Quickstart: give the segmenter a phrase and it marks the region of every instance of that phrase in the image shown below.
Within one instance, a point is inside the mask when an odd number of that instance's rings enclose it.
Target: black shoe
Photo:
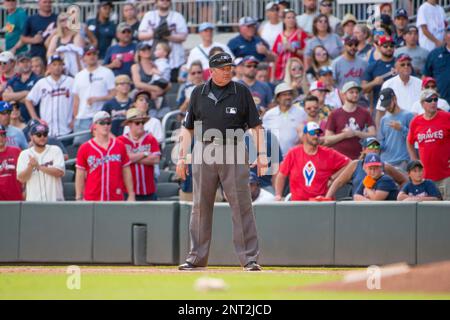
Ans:
[[[185,262],[185,263],[178,266],[178,270],[188,271],[191,270],[195,270],[202,269],[202,267],[196,266],[189,262]]]
[[[253,261],[249,262],[249,263],[245,265],[244,270],[247,271],[260,271],[262,270],[261,266],[256,263],[255,261]]]

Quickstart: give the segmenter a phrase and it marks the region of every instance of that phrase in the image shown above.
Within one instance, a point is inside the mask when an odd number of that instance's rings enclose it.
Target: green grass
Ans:
[[[333,274],[267,273],[207,273],[189,272],[183,273],[119,274],[81,274],[81,290],[68,290],[66,284],[68,274],[37,274],[6,273],[0,274],[0,299],[182,299],[281,299],[285,300],[292,299],[450,299],[450,295],[401,294],[377,292],[365,293],[317,292],[309,292],[296,290],[292,288],[329,281],[339,280],[341,276]],[[205,275],[222,279],[228,284],[228,290],[221,292],[198,292],[194,290],[194,284],[197,279]]]

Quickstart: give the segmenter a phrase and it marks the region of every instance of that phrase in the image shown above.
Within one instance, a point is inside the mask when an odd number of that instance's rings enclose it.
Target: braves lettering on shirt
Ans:
[[[419,144],[423,142],[426,143],[430,143],[434,142],[439,139],[440,140],[444,139],[444,131],[442,130],[438,130],[434,131],[433,132],[431,128],[424,133],[418,133],[417,136],[417,140]]]
[[[361,78],[363,74],[364,70],[361,68],[356,69],[352,67],[345,75],[344,73],[344,78],[350,78],[348,77],[355,78]]]
[[[65,87],[62,87],[58,88],[54,88],[56,89],[49,90],[46,88],[42,88],[41,92],[42,98],[44,98],[48,96],[53,98],[56,97],[63,96],[67,98],[71,97],[70,96],[70,89]]]

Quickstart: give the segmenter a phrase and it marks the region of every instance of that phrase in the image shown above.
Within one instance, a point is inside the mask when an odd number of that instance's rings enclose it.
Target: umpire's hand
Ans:
[[[262,155],[258,155],[256,160],[251,166],[251,168],[257,166],[257,172],[258,176],[264,176],[267,174],[268,168],[268,160],[266,155],[264,154],[260,154]]]
[[[179,159],[177,163],[176,169],[176,173],[178,177],[183,180],[186,180],[186,176],[187,178],[189,168],[187,164],[185,159]]]

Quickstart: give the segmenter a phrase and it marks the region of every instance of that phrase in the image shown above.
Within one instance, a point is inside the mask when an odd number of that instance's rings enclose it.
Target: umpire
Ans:
[[[187,157],[194,134],[195,135],[192,159],[193,193],[193,208],[190,220],[190,235],[191,247],[185,263],[179,266],[179,270],[192,270],[207,266],[212,230],[212,220],[216,190],[220,181],[232,209],[233,241],[240,262],[246,271],[260,271],[261,267],[257,263],[259,252],[257,232],[248,182],[249,174],[248,156],[243,139],[243,134],[246,129],[251,129],[258,152],[257,160],[251,166],[258,166],[258,175],[264,175],[267,170],[267,160],[262,123],[250,92],[245,85],[232,81],[232,69],[234,65],[230,55],[222,52],[210,57],[209,63],[211,78],[207,83],[196,87],[192,94],[184,125],[181,131],[179,157],[177,165],[177,174],[183,179],[187,178]],[[208,159],[207,150],[214,159]],[[245,153],[244,161],[240,156]],[[234,135],[230,139],[230,132]]]

